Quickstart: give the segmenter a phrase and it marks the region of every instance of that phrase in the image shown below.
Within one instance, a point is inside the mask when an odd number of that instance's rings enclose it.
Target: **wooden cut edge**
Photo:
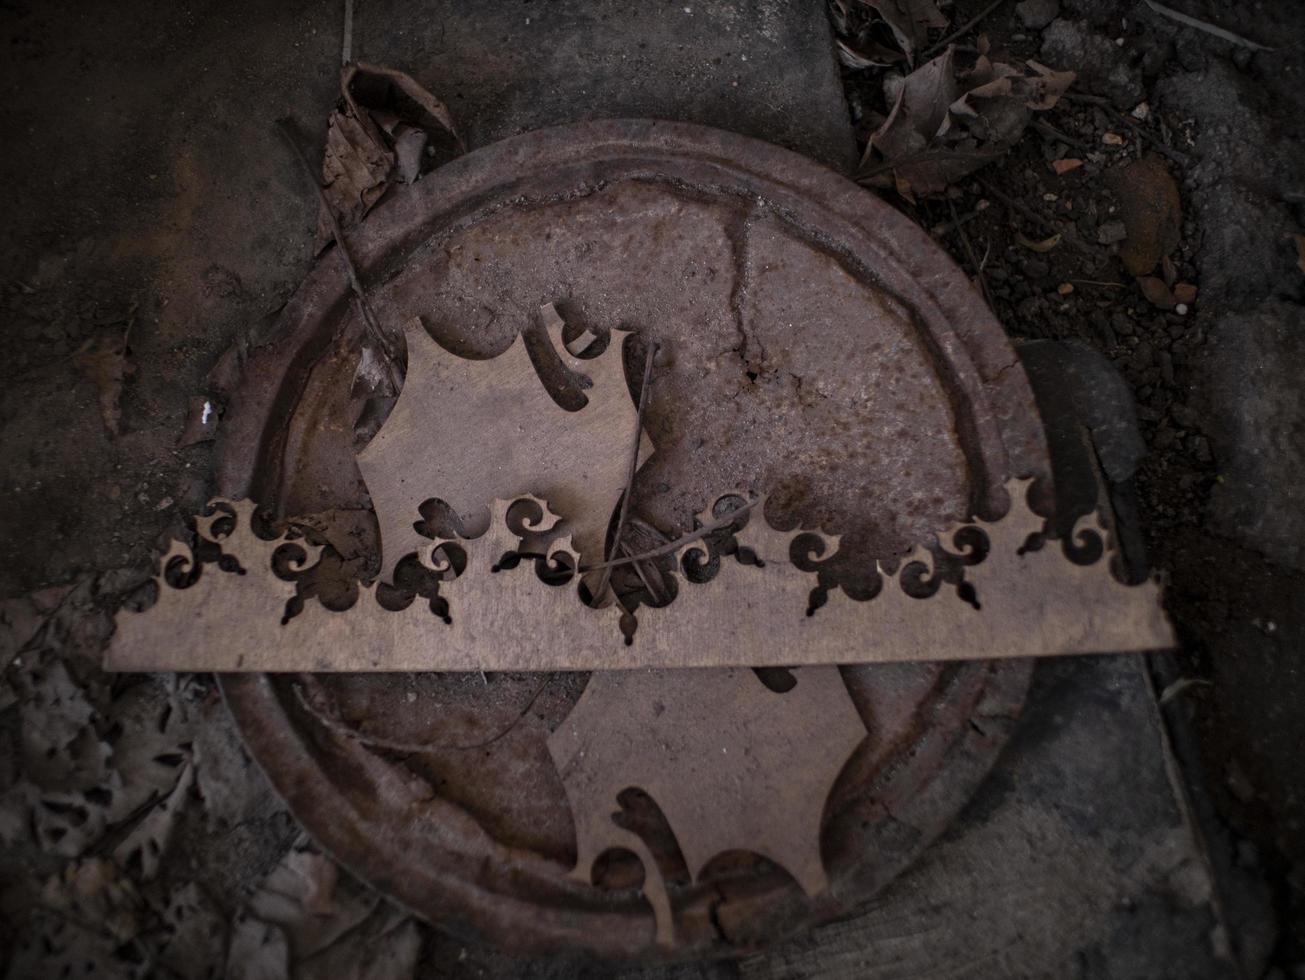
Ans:
[[[638,608],[633,636],[622,634],[620,607],[589,608],[579,599],[577,577],[560,586],[542,580],[545,564],[579,566],[581,560],[563,536],[551,541],[546,558],[524,558],[514,568],[494,571],[505,554],[516,552],[521,540],[506,524],[511,501],[494,501],[489,530],[479,538],[426,543],[423,560],[430,566],[435,549],[451,545],[461,548],[468,559],[462,575],[439,584],[450,621],[441,621],[421,599],[395,613],[377,604],[376,583],[360,586],[359,602],[344,612],[328,610],[312,598],[283,626],[287,605],[296,593],[295,574],[280,578],[272,569],[273,554],[303,542],[259,539],[250,528],[251,503],[214,501],[234,514],[234,530],[218,537],[212,516],[197,521],[197,533],[237,561],[244,573],[223,572],[214,562],[196,565],[189,548],[174,542],[167,561],[191,563],[200,574],[188,587],[174,588],[158,575],[159,602],[143,612],[122,611],[104,662],[108,670],[281,671],[374,671],[595,670],[656,667],[774,666],[1009,657],[1148,650],[1171,646],[1175,638],[1161,606],[1157,579],[1133,587],[1116,580],[1109,568],[1108,536],[1098,518],[1075,530],[1075,537],[1098,535],[1105,553],[1092,565],[1075,564],[1051,541],[1034,550],[1024,548],[1045,523],[1027,507],[1027,481],[1010,482],[1011,512],[998,522],[972,521],[938,537],[944,553],[963,563],[963,587],[938,581],[933,553],[920,546],[891,575],[880,566],[883,588],[868,602],[821,590],[810,543],[827,559],[837,542],[806,531],[776,532],[756,509],[734,540],[761,560],[750,565],[723,554],[710,581],[695,584],[682,572],[701,542],[683,548],[675,577],[679,596],[665,608]],[[977,535],[987,540],[987,555],[977,563],[947,548]],[[902,586],[919,579],[936,590],[930,598],[913,598]],[[310,553],[289,570],[301,575],[317,558]],[[538,498],[531,498],[547,520],[553,516]]]

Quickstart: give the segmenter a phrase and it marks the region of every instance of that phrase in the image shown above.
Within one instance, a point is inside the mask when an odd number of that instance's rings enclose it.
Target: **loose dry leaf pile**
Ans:
[[[1020,138],[1035,112],[1052,108],[1074,80],[1074,72],[1055,71],[1031,60],[1021,67],[991,61],[984,51],[952,47],[906,76],[891,71],[884,79],[884,95],[890,111],[870,136],[862,163],[863,180],[896,187],[904,196],[942,192],[950,184],[1004,155]]]
[[[94,668],[112,623],[97,601],[97,583],[87,579],[73,588],[51,589],[20,602],[7,602],[0,616],[15,643],[5,657],[4,692],[19,715],[13,761],[0,767],[0,846],[42,855],[42,865],[0,884],[0,905],[10,927],[24,917],[8,959],[9,977],[80,976],[139,978],[293,977],[386,978],[411,976],[420,936],[415,922],[351,880],[343,880],[328,860],[297,846],[251,897],[233,921],[217,900],[240,904],[239,896],[209,893],[184,870],[185,826],[201,822],[211,836],[244,840],[237,828],[281,808],[252,773],[215,690],[185,675],[140,675],[112,680]]]
[[[966,30],[965,26],[942,38],[951,22],[934,0],[829,0],[840,62],[852,72],[882,72],[883,111],[871,112],[859,180],[876,186],[894,187],[905,197],[942,192],[952,183],[1005,155],[1020,138],[1035,112],[1052,108],[1075,79],[1074,72],[1054,70],[1031,60],[1017,66],[988,58],[987,40],[980,37],[976,48],[957,47],[949,43]]]

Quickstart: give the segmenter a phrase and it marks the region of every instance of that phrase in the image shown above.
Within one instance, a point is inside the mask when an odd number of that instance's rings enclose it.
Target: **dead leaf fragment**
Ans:
[[[934,0],[859,0],[865,5],[874,9],[887,24],[897,42],[909,60],[914,63],[916,53],[926,47],[929,29],[942,29],[948,26],[948,18],[941,11]]]
[[[228,930],[225,916],[196,883],[192,882],[172,890],[160,915],[166,934],[158,954],[158,962],[181,980],[201,980],[223,976]]]
[[[1195,285],[1188,283],[1178,283],[1172,287],[1174,297],[1178,303],[1190,305],[1194,303],[1198,294],[1198,290]]]
[[[1173,252],[1180,242],[1182,219],[1181,201],[1178,185],[1159,156],[1149,155],[1108,172],[1106,183],[1119,202],[1119,215],[1126,229],[1126,238],[1120,247],[1120,258],[1126,270],[1133,276],[1149,276],[1162,258]]]
[[[1025,248],[1038,253],[1046,253],[1055,248],[1062,240],[1061,234],[1057,233],[1045,239],[1037,241],[1031,239],[1021,233],[1017,232],[1016,237],[1018,244]]]
[[[74,363],[96,387],[101,414],[107,430],[115,437],[121,433],[121,416],[120,401],[125,380],[134,373],[135,367],[128,360],[126,331],[121,336],[103,335],[87,340],[73,355]]]
[[[36,633],[72,589],[70,585],[45,588],[23,596],[0,601],[0,669],[2,671]]]
[[[1084,162],[1080,159],[1074,158],[1062,158],[1051,162],[1050,166],[1057,175],[1061,176],[1082,166]]]
[[[411,917],[382,900],[380,896],[339,873],[338,866],[302,840],[286,855],[279,866],[273,870],[236,919],[227,956],[228,977],[271,980],[293,976],[299,980],[377,980],[412,976],[420,947],[420,932]]]
[[[1034,112],[1052,108],[1076,76],[1071,72],[1057,72],[1031,60],[1022,68],[992,61],[976,50],[951,47],[907,76],[890,72],[884,83],[885,98],[892,109],[868,140],[861,168],[862,180],[888,186],[905,182],[914,193],[939,193],[951,183],[1005,154],[1021,136]]]
[[[382,66],[359,63],[346,65],[341,71],[341,103],[329,120],[322,176],[324,193],[343,230],[355,226],[379,202],[395,178],[410,184],[418,179],[432,135],[442,131],[462,150],[462,140],[448,108],[406,73]],[[316,251],[320,251],[333,240],[332,226],[324,204],[318,220]]]
[[[1158,308],[1167,310],[1172,309],[1177,305],[1178,301],[1163,280],[1157,277],[1139,277],[1138,283],[1142,293],[1149,303]]]
[[[187,762],[170,792],[156,804],[114,851],[114,858],[122,868],[131,869],[134,865],[139,867],[139,878],[144,881],[151,881],[158,872],[161,860],[171,840],[178,816],[183,808],[194,781],[195,771],[192,763]]]

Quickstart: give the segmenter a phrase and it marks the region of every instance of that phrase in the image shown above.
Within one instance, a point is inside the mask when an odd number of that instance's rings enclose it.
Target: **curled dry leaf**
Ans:
[[[906,76],[890,74],[883,85],[890,113],[870,136],[861,168],[861,180],[900,187],[905,183],[914,193],[938,193],[955,181],[1005,154],[1021,136],[1034,112],[1052,108],[1075,78],[1074,73],[1055,71],[1030,60],[1023,69],[989,60],[982,52],[949,46],[945,52]]]
[[[1119,203],[1119,215],[1124,225],[1126,236],[1120,247],[1120,258],[1126,270],[1133,276],[1149,276],[1163,258],[1169,255],[1179,244],[1182,224],[1181,200],[1177,183],[1159,156],[1149,155],[1109,172],[1105,181]]]
[[[1164,310],[1172,309],[1179,303],[1174,294],[1161,278],[1148,276],[1138,278],[1139,287],[1143,295],[1151,305]]]
[[[1016,232],[1016,240],[1022,247],[1038,253],[1045,253],[1055,249],[1062,239],[1061,233],[1057,233],[1045,239],[1037,241],[1031,239],[1021,233]]]
[[[228,977],[269,978],[293,977],[308,980],[379,980],[412,976],[420,946],[420,933],[415,921],[351,879],[341,875],[335,863],[303,842],[295,846],[269,875],[236,920],[227,957]]]
[[[382,66],[361,63],[346,65],[341,74],[341,106],[330,116],[322,178],[326,198],[344,230],[356,225],[384,195],[395,178],[411,183],[418,178],[428,142],[436,132],[446,133],[460,151],[464,146],[449,108],[406,73]],[[329,218],[323,209],[318,221],[316,251],[320,251],[334,239]]]

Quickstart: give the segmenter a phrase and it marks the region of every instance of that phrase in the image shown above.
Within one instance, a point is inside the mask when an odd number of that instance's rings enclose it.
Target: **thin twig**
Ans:
[[[276,122],[277,129],[296,156],[317,192],[321,206],[327,216],[337,249],[345,264],[351,288],[354,294],[361,317],[372,339],[377,345],[384,356],[394,391],[399,391],[401,380],[398,375],[395,353],[380,327],[370,306],[355,265],[347,247],[342,228],[319,180],[296,138],[294,128],[289,120],[281,119]]]
[[[1104,109],[1129,126],[1134,132],[1164,155],[1181,166],[1191,166],[1192,156],[1168,145],[1143,122],[1127,113],[1118,110],[1108,98],[1082,93],[1065,93],[1062,97],[1065,101],[1094,105]]]
[[[760,500],[751,500],[736,508],[723,517],[708,523],[662,546],[634,555],[614,559],[600,564],[580,567],[579,572],[586,573],[609,567],[614,567],[647,560],[674,553],[678,549],[730,524],[757,504]]]
[[[354,7],[354,0],[344,0],[344,21],[342,47],[342,65],[348,65],[352,60],[353,19]]]
[[[1253,41],[1226,29],[1183,13],[1152,0],[1145,0],[1146,4],[1154,11],[1163,16],[1182,24],[1254,51],[1273,52],[1274,48]]]
[[[1135,133],[1161,153],[1179,165],[1185,167],[1190,166],[1192,161],[1191,156],[1167,145],[1160,137],[1155,134],[1142,122],[1122,112],[1117,112],[1118,117],[1128,124]]]
[[[655,585],[645,569],[645,562],[636,560],[633,565],[635,571],[644,587],[648,592],[654,604],[661,604],[663,597],[660,590]],[[634,557],[634,551],[624,542],[620,542],[618,547],[624,557]]]
[[[947,45],[964,36],[1001,5],[1006,0],[993,0],[977,14],[959,28],[933,45],[924,52],[921,57],[926,60],[939,51],[944,49]]]
[[[986,179],[980,178],[980,182],[986,192],[1010,209],[1015,211],[1040,227],[1049,235],[1060,235],[1061,239],[1080,251],[1091,252],[1090,248],[1079,240],[1076,236],[1065,234],[1062,228],[1024,204],[1007,195]]]
[[[935,148],[918,151],[892,160],[886,160],[872,166],[860,169],[854,176],[857,181],[863,183],[886,172],[908,165],[925,162],[944,162],[954,160],[973,161],[982,159],[985,163],[999,159],[1004,154],[993,152],[971,151],[953,151]]]
[[[647,347],[644,369],[628,463],[626,482],[612,544],[606,556],[600,581],[593,595],[595,603],[603,596],[609,584],[612,567],[611,562],[620,544],[627,519],[634,480],[638,464],[638,459],[643,430],[643,421],[650,389],[653,364],[658,350],[657,341],[651,341]]]
[[[957,220],[945,222],[935,226],[933,230],[937,235],[945,235],[955,230],[961,226],[979,217],[984,212],[977,209],[961,214]]]
[[[311,703],[302,686],[295,683],[294,689],[301,706],[315,719],[330,731],[374,748],[405,753],[418,753],[442,750],[464,751],[484,748],[498,741],[511,732],[530,710],[540,695],[554,677],[549,673],[536,688],[527,702],[508,725],[489,738],[470,743],[410,742],[369,735],[353,727],[341,719],[318,708]]]
[[[1082,141],[1070,136],[1044,120],[1036,119],[1032,121],[1033,128],[1045,136],[1073,147],[1085,153],[1095,152],[1095,148]]]
[[[992,309],[993,305],[982,268],[979,263],[964,225],[960,222],[954,202],[949,198],[948,203],[952,219],[967,259],[979,282],[980,290],[986,304]]]

